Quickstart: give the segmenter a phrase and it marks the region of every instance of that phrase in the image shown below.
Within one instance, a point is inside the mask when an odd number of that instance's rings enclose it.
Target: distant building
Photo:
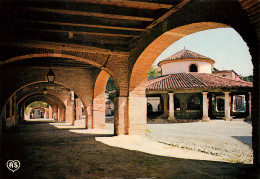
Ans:
[[[231,120],[236,117],[251,118],[251,91],[253,84],[250,82],[243,81],[233,70],[220,71],[212,68],[215,61],[209,58],[191,51],[185,49],[162,61],[157,65],[161,67],[162,72],[162,76],[156,78],[148,81],[146,88],[148,100],[148,116],[154,112],[160,112],[162,118],[166,118],[171,121],[186,119],[196,120],[200,119],[204,121],[208,121],[212,118],[222,118],[226,120]],[[159,101],[155,103],[154,98]],[[153,103],[150,103],[152,98]]]

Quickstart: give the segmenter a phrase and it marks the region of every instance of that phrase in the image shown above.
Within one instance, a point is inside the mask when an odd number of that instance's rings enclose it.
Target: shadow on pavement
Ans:
[[[256,174],[254,174],[252,165],[239,164],[219,162],[183,159],[158,156],[135,151],[112,147],[96,141],[94,137],[101,136],[106,136],[110,137],[112,135],[79,134],[70,132],[68,129],[58,129],[47,123],[34,123],[29,125],[23,124],[9,129],[2,132],[1,137],[1,170],[0,178],[56,178],[110,178],[175,178],[175,177],[190,178],[256,178]],[[14,173],[7,169],[6,164],[7,160],[19,160],[22,166]]]

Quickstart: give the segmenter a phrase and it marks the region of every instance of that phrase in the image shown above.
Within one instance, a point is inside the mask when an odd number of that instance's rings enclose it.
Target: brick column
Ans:
[[[203,114],[202,121],[210,121],[210,118],[208,116],[208,100],[207,96],[208,92],[202,92],[203,96]]]
[[[175,121],[174,110],[174,93],[168,93],[169,97],[169,115],[168,120],[171,121]]]
[[[60,123],[60,108],[58,106],[58,115],[57,119]]]
[[[66,115],[65,120],[66,118],[66,123],[71,123],[69,124],[74,125],[75,116],[74,107],[74,93],[72,93],[69,95],[68,96],[65,103],[66,105]]]
[[[49,104],[49,119],[52,119],[53,117],[52,112],[52,108]]]
[[[114,129],[115,135],[128,134],[127,128],[128,130],[128,124],[127,117],[128,117],[127,113],[128,107],[127,105],[128,101],[128,97],[115,97],[114,100]]]
[[[44,119],[47,119],[47,110],[49,109],[45,108],[43,109],[45,109],[44,114]]]
[[[86,121],[87,129],[93,129],[93,105],[91,104],[87,106],[86,110],[87,112],[86,117]]]
[[[101,93],[103,94],[100,94],[96,97],[93,99],[93,127],[95,128],[104,129],[105,127],[105,93]]]
[[[53,115],[54,121],[58,121],[58,105],[54,104],[56,105],[53,105]]]
[[[80,99],[78,98],[75,99],[76,101],[75,100],[76,104],[76,120],[81,120],[82,118],[82,108],[81,107],[82,103]]]
[[[162,95],[164,107],[163,106],[164,110],[163,117],[165,118],[169,116],[167,108],[168,104],[167,106],[168,101],[168,97],[166,93],[163,93]]]
[[[248,92],[248,96],[249,94],[248,99],[248,113],[247,120],[251,120],[251,111],[252,103],[252,99],[251,92]]]
[[[230,95],[230,92],[224,92],[225,96],[225,115],[224,120],[228,121],[232,120],[232,119],[230,115],[230,110],[231,106],[230,108],[231,104],[230,99],[229,93]]]
[[[145,135],[147,120],[147,98],[145,97],[129,97],[128,102],[129,109],[128,114],[129,112],[129,134],[132,135]]]
[[[61,122],[65,121],[65,109],[62,107],[61,106],[60,113],[60,120]]]

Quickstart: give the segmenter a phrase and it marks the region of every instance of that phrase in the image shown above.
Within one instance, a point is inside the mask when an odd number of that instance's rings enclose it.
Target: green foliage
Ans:
[[[106,87],[106,92],[116,90],[114,82],[112,78],[110,77],[109,77]]]
[[[161,74],[158,68],[155,67],[157,66],[151,66],[150,70],[148,74],[148,80],[150,80],[157,77],[161,76]]]
[[[253,75],[249,75],[249,76],[242,77],[242,78],[244,81],[253,82]]]
[[[26,114],[28,115],[30,108],[39,107],[48,108],[49,107],[48,103],[41,101],[36,101],[32,103],[27,106],[25,112],[26,110]]]

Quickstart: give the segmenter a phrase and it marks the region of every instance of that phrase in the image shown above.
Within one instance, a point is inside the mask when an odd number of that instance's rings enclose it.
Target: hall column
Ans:
[[[66,115],[65,117],[66,123],[71,123],[69,124],[74,125],[75,118],[74,99],[74,92],[71,91],[71,94],[68,95],[66,101],[65,100],[66,108]]]
[[[202,92],[203,98],[203,114],[202,121],[208,122],[209,120],[210,122],[210,118],[208,116],[208,108],[209,104],[208,106],[208,100],[207,96],[208,92]]]
[[[60,109],[60,121],[63,122],[65,121],[65,109],[66,108],[62,107]]]
[[[58,105],[54,104],[56,105],[53,105],[53,117],[54,121],[58,121]]]
[[[124,97],[120,96],[122,97],[115,97],[114,100],[114,131],[115,135],[121,135],[128,134],[128,120],[127,122],[128,114],[128,104],[127,106],[128,101],[128,97]],[[137,113],[139,112],[137,111],[136,111]]]
[[[51,105],[49,105],[49,112],[48,110],[49,114],[49,119],[52,119],[53,118],[52,109]]]
[[[168,100],[167,102],[168,98],[168,97],[166,93],[164,93],[162,94],[163,102],[163,106],[164,104],[163,109],[164,109],[163,118],[165,118],[169,116],[168,113],[167,107],[168,105],[167,104]]]
[[[225,115],[224,120],[228,121],[232,120],[231,116],[230,115],[231,104],[230,99],[230,94],[229,96],[230,92],[224,92],[225,96]]]
[[[171,121],[175,121],[174,110],[174,93],[168,93],[169,97],[169,115],[168,120]]]
[[[247,120],[251,120],[251,111],[252,103],[252,99],[251,92],[248,92],[248,113]]]
[[[138,96],[133,96],[128,98],[128,108],[129,110],[127,111],[129,116],[129,131],[128,131],[130,135],[142,135],[142,136],[146,135],[145,132],[147,128],[146,129],[147,119],[147,97],[140,95],[141,96],[136,95]]]
[[[75,99],[76,105],[76,120],[81,120],[82,118],[82,107],[81,109],[82,104],[81,100],[78,98]]]
[[[60,123],[60,108],[58,106],[58,120]]]

